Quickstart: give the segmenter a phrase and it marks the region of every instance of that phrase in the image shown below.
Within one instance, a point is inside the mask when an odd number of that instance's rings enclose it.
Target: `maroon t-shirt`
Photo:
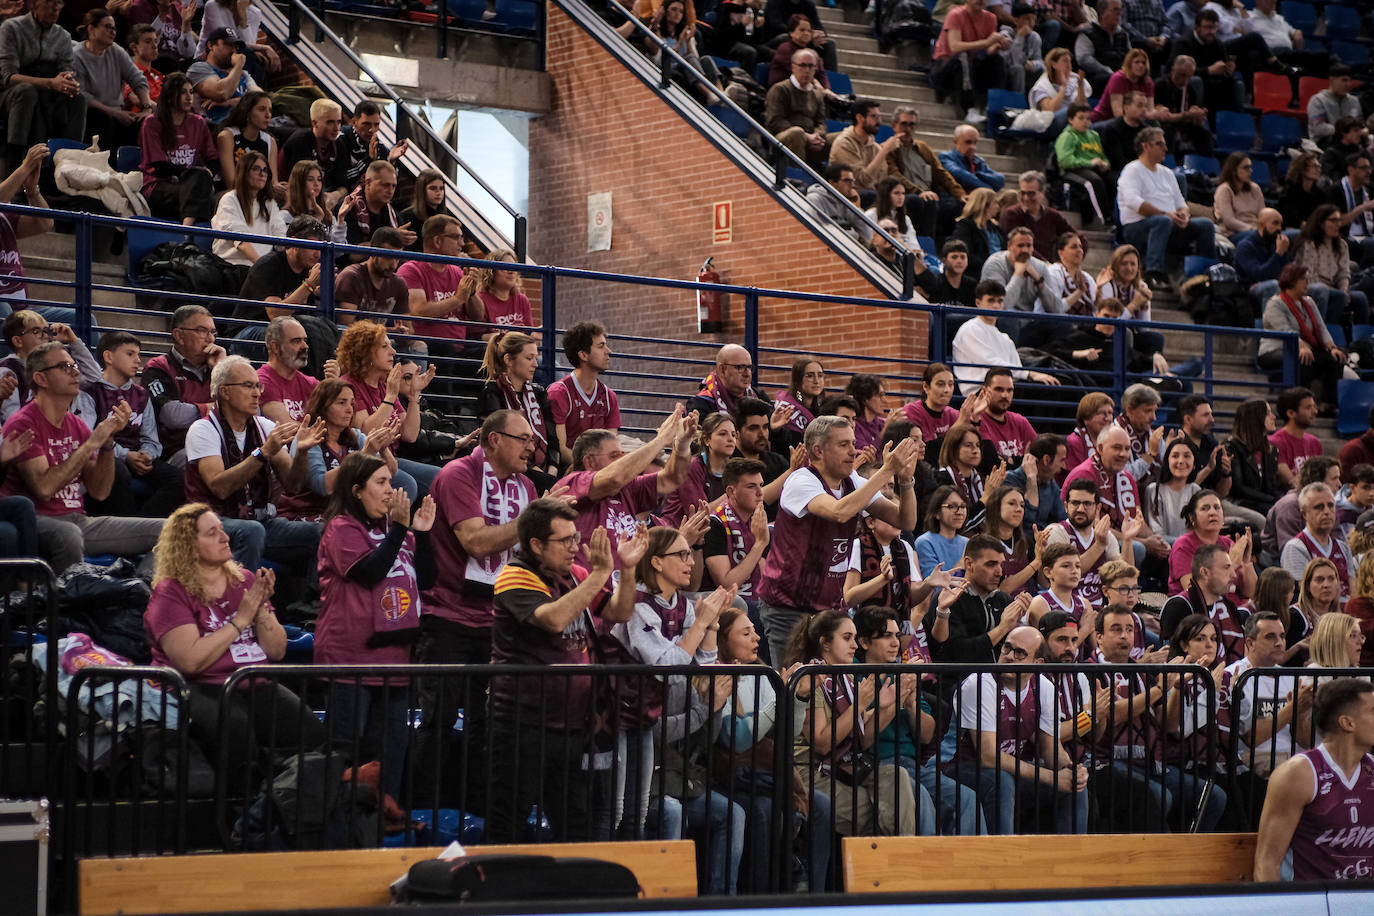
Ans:
[[[420,596],[414,564],[415,534],[409,531],[386,580],[370,588],[347,578],[347,570],[383,543],[387,535],[387,527],[370,528],[351,515],[339,515],[330,520],[321,539],[319,549],[319,577],[321,592],[321,607],[315,630],[314,663],[339,665],[358,664],[398,665],[409,663],[409,646],[404,644],[369,647],[367,642],[376,632],[375,619],[380,609],[383,613],[402,614],[417,613]],[[362,683],[379,683],[386,679],[364,679]]]
[[[243,570],[244,580],[238,583],[230,581],[220,598],[208,604],[192,596],[181,583],[171,579],[164,579],[154,588],[144,616],[144,624],[151,649],[153,665],[176,668],[162,650],[161,641],[168,632],[182,625],[194,625],[202,637],[225,627],[237,611],[245,594],[255,580],[254,572]],[[250,623],[221,656],[198,674],[181,673],[190,683],[223,684],[232,673],[240,667],[268,662],[268,657],[256,639],[254,626]]]
[[[1014,459],[1021,459],[1029,445],[1036,437],[1036,432],[1024,415],[1009,410],[1000,422],[994,419],[986,412],[981,419],[979,430],[980,436],[992,444],[999,458],[1007,459],[1009,464]]]
[[[621,421],[616,393],[598,379],[590,398],[583,392],[573,375],[570,374],[550,385],[547,391],[554,423],[564,425],[566,433],[564,440],[570,447],[581,433],[591,429],[619,430]]]
[[[903,407],[903,415],[921,430],[923,441],[928,443],[945,435],[958,419],[959,413],[955,408],[948,406],[942,408],[938,417],[932,414],[926,404],[921,399],[906,403]]]
[[[28,429],[34,431],[34,440],[30,448],[11,462],[3,484],[0,488],[0,497],[19,495],[32,499],[37,515],[55,516],[84,511],[85,487],[79,475],[48,500],[39,500],[29,489],[19,472],[19,465],[41,456],[46,458],[50,468],[59,466],[70,458],[91,435],[90,427],[69,411],[63,416],[61,426],[51,425],[35,399],[21,408],[4,424],[2,438],[8,442]],[[92,454],[90,464],[98,460],[98,455]]]
[[[291,379],[284,379],[269,364],[265,364],[258,369],[258,378],[264,389],[260,399],[260,405],[278,402],[283,403],[290,419],[296,421],[301,421],[305,414],[305,407],[313,390],[318,384],[318,380],[298,370]]]
[[[488,321],[503,326],[533,327],[531,303],[523,293],[512,291],[504,301],[489,292],[483,291],[478,293],[478,297],[483,303]]]
[[[634,536],[639,522],[637,515],[655,510],[659,504],[657,472],[646,473],[637,477],[614,495],[598,500],[590,499],[589,494],[596,471],[579,471],[566,476],[558,483],[568,487],[576,501],[574,507],[578,513],[576,524],[581,540],[578,560],[584,560],[586,548],[592,534],[599,527],[606,529],[612,540],[612,552],[618,570],[619,560],[614,545]]]
[[[1276,447],[1279,462],[1288,465],[1296,475],[1308,458],[1321,456],[1323,452],[1321,440],[1309,433],[1304,433],[1301,438],[1294,437],[1281,428],[1277,430],[1268,437],[1269,442]]]
[[[523,474],[514,474],[504,480],[498,480],[480,447],[467,456],[450,462],[439,471],[429,492],[436,504],[436,517],[431,536],[438,572],[434,585],[424,593],[425,612],[469,627],[487,628],[492,625],[493,587],[501,570],[514,555],[514,546],[483,557],[472,557],[465,551],[454,530],[459,523],[474,518],[481,518],[487,526],[504,524],[516,518],[538,495],[532,482]]]

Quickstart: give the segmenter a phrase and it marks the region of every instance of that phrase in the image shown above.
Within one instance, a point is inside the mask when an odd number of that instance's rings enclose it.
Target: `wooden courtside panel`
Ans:
[[[303,908],[376,906],[389,904],[389,884],[417,862],[436,857],[443,849],[432,848],[348,850],[305,852],[221,854],[82,860],[79,864],[79,911],[83,916],[209,912],[260,912]],[[624,865],[636,875],[645,898],[695,897],[697,889],[694,843],[690,840],[654,841],[468,847],[469,854],[532,854],[596,858]]]
[[[1045,835],[954,837],[880,837],[843,839],[844,888],[849,892],[921,892],[1048,889],[1063,888],[1240,883],[1251,881],[1256,840],[1254,834],[1127,834],[1067,836]]]

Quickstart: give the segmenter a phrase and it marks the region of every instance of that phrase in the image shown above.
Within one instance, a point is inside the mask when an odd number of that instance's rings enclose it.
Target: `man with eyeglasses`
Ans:
[[[1054,687],[1046,676],[1012,671],[972,674],[959,685],[957,716],[961,733],[954,771],[955,778],[978,793],[990,834],[1010,835],[1016,832],[1017,808],[1048,806],[1053,821],[1041,816],[1047,812],[1037,811],[1031,832],[1087,833],[1088,818],[1087,769],[1075,763],[1059,741]],[[1009,631],[999,653],[999,665],[1037,665],[1043,662],[1043,636],[1033,627],[1019,626]]]
[[[1324,483],[1312,483],[1299,492],[1299,505],[1306,523],[1304,529],[1282,546],[1279,562],[1298,582],[1302,581],[1304,572],[1311,560],[1319,558],[1330,560],[1335,566],[1341,589],[1340,601],[1343,606],[1350,596],[1351,578],[1357,568],[1349,547],[1339,535],[1336,524],[1337,518],[1334,492]]]
[[[752,358],[746,349],[736,344],[727,344],[718,351],[713,371],[702,381],[700,392],[686,402],[685,413],[695,413],[699,422],[713,412],[732,413],[740,399],[747,397],[758,399],[772,406],[769,400],[754,389],[752,382],[754,368]]]
[[[1243,624],[1246,617],[1231,598],[1232,579],[1234,575],[1232,558],[1227,548],[1220,544],[1204,544],[1194,553],[1190,569],[1192,578],[1187,590],[1167,600],[1160,614],[1160,633],[1167,639],[1173,635],[1184,618],[1192,614],[1202,614],[1212,620],[1217,636],[1217,661],[1229,664],[1242,657],[1246,651]]]
[[[1077,593],[1093,606],[1100,606],[1104,600],[1100,570],[1104,563],[1121,558],[1121,547],[1110,531],[1110,520],[1104,516],[1099,520],[1099,496],[1096,482],[1089,479],[1079,479],[1070,483],[1061,492],[1068,518],[1048,528],[1047,546],[1058,543],[1071,543],[1079,553],[1081,573]]]
[[[436,579],[422,594],[424,613],[414,655],[417,664],[485,664],[491,659],[494,604],[493,587],[499,572],[516,554],[518,517],[539,495],[526,473],[534,448],[531,427],[521,412],[503,409],[491,413],[482,424],[477,450],[442,467],[429,490],[436,504],[436,520],[430,537],[437,568]],[[419,686],[421,721],[416,754],[418,787],[434,789],[434,803],[445,798],[443,786],[452,728],[464,695],[451,684],[441,693],[438,682],[422,681]],[[469,770],[455,785],[466,785],[473,798],[480,795],[486,736],[485,679],[471,679],[467,694],[475,699],[465,711],[464,740]],[[553,498],[566,505],[555,489]]]
[[[0,422],[4,422],[32,400],[34,391],[25,368],[27,356],[40,345],[55,340],[65,347],[79,367],[83,384],[95,384],[101,379],[101,370],[86,346],[65,323],[50,324],[43,316],[32,310],[22,309],[9,315],[0,326],[0,333],[14,349],[14,354],[0,360],[0,414]]]
[[[0,497],[22,495],[34,502],[41,551],[59,575],[89,552],[135,557],[150,551],[158,539],[164,520],[110,516],[91,518],[85,514],[84,499],[88,493],[99,501],[108,498],[115,479],[114,436],[128,425],[132,412],[127,402],[116,403],[92,430],[70,411],[80,391],[81,379],[77,364],[59,341],[46,341],[28,352],[25,369],[35,396],[5,423],[1,434],[6,442],[32,434],[32,444],[8,464],[8,472],[0,489]]]
[[[894,111],[893,130],[899,145],[886,156],[887,175],[900,178],[907,193],[905,207],[918,236],[935,238],[938,228],[945,230],[951,227],[968,193],[942,164],[930,146],[916,137],[919,121],[918,110],[909,106],[899,106]]]
[[[185,465],[184,445],[188,428],[211,409],[210,377],[212,369],[227,354],[215,341],[216,329],[213,316],[203,306],[191,304],[179,307],[172,315],[171,324],[172,347],[167,353],[153,357],[144,366],[142,380],[153,399],[165,455],[173,465]]]
[[[206,502],[221,518],[236,561],[250,570],[258,568],[264,555],[278,563],[298,563],[314,558],[322,530],[320,523],[279,517],[273,501],[274,492],[296,493],[308,475],[309,451],[325,439],[325,423],[321,417],[310,426],[292,421],[279,424],[258,415],[262,385],[252,364],[242,356],[227,356],[217,362],[211,374],[211,403],[207,416],[191,424],[185,439],[186,461],[184,476],[187,502]]]
[[[802,48],[794,53],[791,60],[791,77],[771,85],[766,96],[764,123],[766,129],[784,146],[799,158],[817,167],[827,159],[831,142],[826,129],[826,100],[823,88],[814,78],[820,59],[816,52]]]
[[[491,719],[491,747],[500,749],[501,759],[495,763],[487,815],[487,837],[493,842],[517,842],[532,805],[541,804],[557,842],[590,839],[591,775],[580,764],[592,741],[595,691],[591,677],[553,674],[570,666],[588,666],[600,657],[595,647],[597,624],[628,623],[634,610],[635,567],[649,543],[642,527],[613,547],[604,527],[593,530],[585,546],[586,566],[574,562],[582,547],[577,512],[561,499],[545,497],[526,506],[515,523],[520,550],[498,573],[494,585],[491,664],[545,665],[551,674],[543,677],[492,677],[488,706]],[[611,581],[617,565],[622,569],[618,583]]]
[[[456,323],[465,320],[481,320],[484,316],[468,305],[472,300],[459,295],[459,287],[465,271],[453,264],[436,261],[413,260],[401,264],[395,274],[408,288],[408,312],[417,319],[414,324],[415,334],[458,342],[466,341],[467,336],[466,325]],[[424,221],[421,231],[423,253],[453,258],[463,256],[463,229],[458,219],[446,214],[437,214]],[[462,343],[454,343],[453,355],[459,355]]]
[[[239,293],[239,298],[261,302],[297,306],[293,308],[239,304],[234,306],[232,317],[236,319],[257,319],[295,316],[316,306],[320,283],[321,249],[288,244],[281,248],[274,248],[260,257],[249,270]],[[319,220],[309,216],[296,216],[288,226],[286,235],[288,239],[322,241],[326,240],[327,230]],[[263,339],[261,329],[253,326],[239,333],[239,339]]]
[[[1371,157],[1364,153],[1355,153],[1346,159],[1346,176],[1329,188],[1330,200],[1341,212],[1342,233],[1349,240],[1351,247],[1351,259],[1364,266],[1374,259],[1374,200],[1369,189],[1371,174]]]
[[[1166,257],[1171,251],[1196,254],[1215,259],[1215,226],[1209,218],[1192,218],[1173,171],[1163,165],[1167,152],[1163,131],[1159,128],[1143,128],[1137,136],[1139,156],[1122,171],[1118,186],[1118,205],[1124,241],[1137,247],[1144,263],[1146,280],[1154,287],[1170,287],[1165,271]]]
[[[80,141],[83,137],[87,106],[73,69],[72,36],[56,22],[63,5],[62,0],[35,0],[28,15],[12,15],[0,28],[0,106],[8,125],[7,161],[13,165],[23,161],[26,151],[32,144],[58,138]]]
[[[1046,204],[1044,193],[1047,183],[1044,173],[1030,169],[1019,176],[1018,202],[1004,210],[998,222],[1004,234],[1017,227],[1024,227],[1032,232],[1034,256],[1048,263],[1056,262],[1055,240],[1065,233],[1071,233],[1075,231],[1062,214]]]
[[[814,183],[806,189],[806,199],[815,210],[845,231],[848,235],[861,244],[866,244],[873,233],[867,221],[858,213],[845,206],[835,195],[835,191],[857,208],[861,207],[860,197],[856,189],[854,172],[850,167],[833,162],[828,165],[825,174],[827,184]]]

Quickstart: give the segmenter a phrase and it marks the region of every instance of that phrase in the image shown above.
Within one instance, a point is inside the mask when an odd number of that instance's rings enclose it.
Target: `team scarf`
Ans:
[[[1097,478],[1099,497],[1103,504],[1111,509],[1115,509],[1118,516],[1125,520],[1124,510],[1130,494],[1129,476],[1123,471],[1114,475],[1115,480],[1111,479],[1102,464],[1098,453],[1094,452],[1090,459]],[[1108,499],[1103,493],[1115,496],[1114,501]]]
[[[896,537],[888,547],[892,562],[893,580],[885,584],[884,589],[887,604],[897,612],[899,620],[904,621],[909,617],[909,584],[911,576],[909,557],[904,546],[897,542],[901,539]],[[861,525],[857,538],[860,548],[860,569],[862,579],[870,579],[880,574],[883,551],[868,525]]]
[[[732,412],[738,399],[729,393],[712,372],[702,382],[702,387],[697,396],[714,402],[720,412],[728,414]],[[750,385],[740,397],[746,397],[760,399],[760,397],[754,388]]]
[[[1147,450],[1150,431],[1148,427],[1142,431],[1136,430],[1124,413],[1116,418],[1115,423],[1128,434],[1133,459],[1144,459]]]
[[[507,408],[521,413],[529,422],[535,438],[535,451],[532,457],[532,466],[541,467],[546,463],[548,443],[545,420],[541,411],[533,383],[526,383],[519,392],[514,388],[506,374],[502,373],[496,379]]]

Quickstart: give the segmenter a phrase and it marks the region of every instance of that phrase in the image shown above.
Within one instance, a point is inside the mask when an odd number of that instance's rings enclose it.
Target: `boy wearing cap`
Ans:
[[[259,87],[245,71],[246,57],[246,44],[233,28],[217,28],[207,36],[205,59],[192,64],[187,74],[204,108],[207,119],[216,124],[222,120],[244,94]]]
[[[1034,83],[1044,71],[1044,66],[1041,37],[1035,30],[1037,18],[1035,8],[1026,3],[1018,2],[1012,5],[1011,15],[1015,25],[1004,25],[998,30],[1012,42],[1005,53],[1010,90],[1025,93],[1028,86]]]

